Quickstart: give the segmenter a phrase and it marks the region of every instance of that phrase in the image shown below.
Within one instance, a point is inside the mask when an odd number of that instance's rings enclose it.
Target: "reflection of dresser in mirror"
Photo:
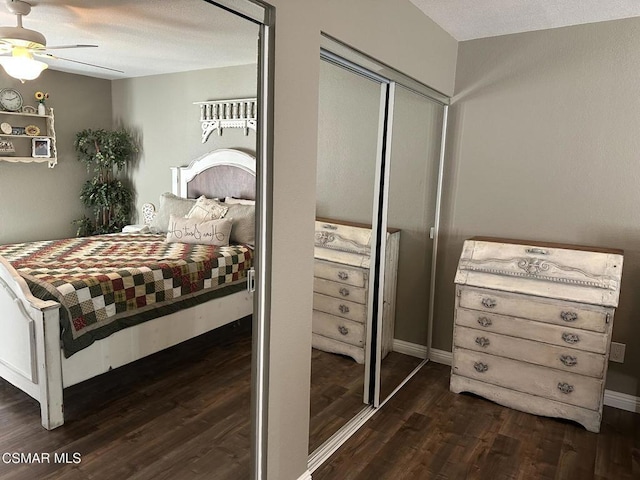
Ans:
[[[371,245],[372,231],[369,225],[319,218],[316,220],[315,239],[315,248],[313,314],[313,331],[312,346],[320,350],[349,356],[359,363],[364,363],[367,334],[367,318],[369,306],[369,270],[371,262]],[[387,232],[387,239],[385,259],[385,278],[383,296],[383,327],[382,352],[383,358],[392,348],[394,329],[397,273],[400,230],[390,228]]]

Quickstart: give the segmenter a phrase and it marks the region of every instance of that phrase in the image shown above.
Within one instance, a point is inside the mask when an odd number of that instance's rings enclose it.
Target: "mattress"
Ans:
[[[211,299],[241,290],[245,285],[246,275],[253,262],[253,251],[249,245],[233,245],[226,247],[164,242],[165,235],[126,233],[4,245],[0,246],[0,255],[10,262],[27,283],[33,295],[44,300],[54,300],[61,304],[60,314],[62,345],[66,357],[119,330]]]

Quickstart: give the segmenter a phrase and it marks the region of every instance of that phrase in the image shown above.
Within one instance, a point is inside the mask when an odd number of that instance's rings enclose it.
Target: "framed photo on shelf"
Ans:
[[[50,139],[42,137],[33,137],[32,140],[32,157],[37,158],[50,158]]]
[[[15,152],[15,148],[12,141],[6,139],[0,138],[0,153],[13,153]]]

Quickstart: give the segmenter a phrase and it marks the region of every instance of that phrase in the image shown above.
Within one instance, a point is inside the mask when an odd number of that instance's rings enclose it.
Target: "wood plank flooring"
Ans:
[[[51,463],[12,464],[0,461],[0,480],[81,479],[112,480],[137,479],[226,479],[233,480],[250,478],[250,408],[251,336],[247,321],[239,325],[230,325],[65,390],[65,426],[48,432],[41,427],[38,402],[0,379],[0,454],[14,452],[51,454]],[[69,453],[71,462],[67,464],[54,463],[54,453]],[[81,463],[73,464],[73,453],[81,454]]]
[[[313,480],[382,480],[386,479],[401,480],[454,480],[458,479],[515,480],[623,480],[640,479],[640,415],[605,406],[601,434],[594,434],[571,422],[535,416],[509,409],[469,394],[456,395],[448,391],[449,367],[430,362],[334,455],[313,473]]]
[[[312,452],[328,439],[366,406],[363,402],[364,376],[364,366],[345,356],[331,354],[313,348],[312,355],[310,404],[309,452]]]
[[[0,379],[0,452],[50,453],[51,463],[13,464],[0,461],[0,480],[83,479],[112,480],[133,479],[140,480],[249,479],[250,410],[250,332],[246,325],[230,326],[65,390],[66,425],[49,433],[40,426],[38,403]],[[640,415],[605,407],[602,433],[595,435],[570,422],[538,417],[511,410],[474,396],[453,394],[448,391],[449,367],[429,363],[326,463],[313,473],[313,480],[417,479],[620,480],[640,479]],[[359,411],[360,376],[350,371],[351,362],[340,366],[344,358],[314,351],[314,388],[322,393],[312,401],[312,432],[326,434],[324,423],[348,416],[338,408],[336,398],[347,399],[344,404]],[[69,454],[69,464],[53,463],[53,453]],[[73,453],[80,453],[82,462],[73,464]],[[339,387],[345,375],[347,388]]]

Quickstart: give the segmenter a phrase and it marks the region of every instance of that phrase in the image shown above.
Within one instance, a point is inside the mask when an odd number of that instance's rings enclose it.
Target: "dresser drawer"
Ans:
[[[523,361],[538,365],[546,366],[574,373],[582,374],[601,379],[603,378],[605,369],[605,356],[601,355],[547,344],[535,341],[501,335],[460,326],[456,326],[454,333],[454,346]]]
[[[314,293],[313,298],[313,309],[361,323],[365,323],[366,320],[367,310],[365,305],[317,293]]]
[[[319,311],[314,310],[312,316],[312,329],[313,333],[344,342],[356,346],[363,347],[365,342],[365,333],[364,324],[355,322]]]
[[[331,280],[348,285],[352,285],[358,287],[365,287],[367,276],[365,270],[351,267],[350,266],[316,260],[314,264],[314,276],[320,278]]]
[[[497,291],[471,288],[460,288],[459,307],[519,317],[543,322],[599,332],[605,332],[607,325],[607,319],[608,311],[604,308],[573,303],[549,300],[543,298]]]
[[[362,304],[366,304],[367,297],[368,293],[366,288],[347,285],[333,281],[315,277],[314,280],[314,292],[315,292],[333,297],[340,298]]]
[[[609,335],[605,333],[600,333],[549,324],[523,319],[472,310],[457,308],[455,324],[486,331],[543,342],[549,344],[602,354],[606,353]]]
[[[519,361],[454,347],[453,373],[535,396],[547,398],[593,410],[599,410],[601,405],[603,381],[598,379],[539,366]],[[532,402],[536,400],[532,396]]]

